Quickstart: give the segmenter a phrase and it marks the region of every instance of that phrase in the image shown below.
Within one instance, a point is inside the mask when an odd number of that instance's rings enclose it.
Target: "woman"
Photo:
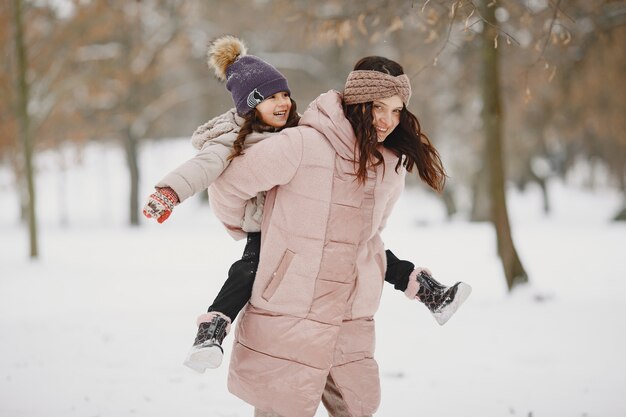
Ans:
[[[404,187],[404,175],[417,167],[420,178],[435,190],[442,190],[445,174],[437,152],[420,130],[418,120],[406,109],[411,93],[409,80],[399,64],[382,57],[368,57],[359,61],[348,77],[343,96],[334,90],[320,95],[302,116],[299,127],[286,130],[258,144],[236,159],[210,188],[210,200],[215,213],[235,237],[245,237],[239,226],[248,200],[259,192],[268,190],[263,220],[260,261],[251,299],[238,324],[231,361],[228,386],[230,391],[255,407],[256,416],[306,417],[314,415],[321,399],[332,417],[373,415],[381,401],[378,369],[374,356],[374,314],[378,308],[386,266],[385,248],[379,234]]]

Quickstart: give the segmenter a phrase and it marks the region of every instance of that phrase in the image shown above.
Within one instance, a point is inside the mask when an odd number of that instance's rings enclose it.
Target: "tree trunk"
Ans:
[[[122,129],[122,137],[129,174],[129,220],[131,226],[139,226],[139,174],[138,151],[138,143],[139,139],[132,128],[132,120],[138,117],[140,106],[141,87],[138,79],[139,75],[132,71],[133,53],[137,40],[139,36],[137,28],[140,27],[138,10],[134,9],[131,16],[126,17],[129,19],[125,34],[123,38],[123,54],[126,68],[129,70],[129,82],[124,102],[124,112],[126,116],[125,125]]]
[[[543,210],[544,214],[548,215],[550,213],[551,209],[547,183],[546,179],[543,177],[538,175],[533,169],[531,165],[531,161],[527,161],[527,166],[524,168],[528,169],[528,175],[532,181],[539,185],[541,189],[542,193],[543,203]]]
[[[622,174],[620,181],[620,186],[622,193],[622,206],[618,213],[613,217],[613,221],[626,221],[626,186],[625,175]],[[624,168],[621,169],[624,170]]]
[[[30,127],[30,118],[28,113],[29,93],[29,86],[27,80],[27,73],[28,67],[26,49],[23,30],[22,4],[21,0],[14,0],[15,47],[17,67],[17,81],[16,85],[18,102],[17,109],[19,124],[19,138],[23,148],[24,162],[24,168],[26,180],[26,187],[28,196],[27,213],[30,249],[30,257],[34,259],[38,257],[37,225],[36,218],[36,206],[34,176],[32,160],[32,153],[33,148]]]
[[[625,200],[620,211],[614,216],[613,221],[626,221],[626,198]]]
[[[482,82],[483,108],[481,114],[486,142],[486,154],[489,177],[489,191],[491,203],[491,219],[496,229],[498,253],[502,262],[508,289],[511,290],[517,285],[528,282],[528,277],[522,265],[517,253],[512,239],[506,203],[505,188],[505,177],[503,163],[502,135],[503,115],[501,104],[501,95],[498,68],[499,51],[494,45],[494,40],[498,34],[496,27],[495,10],[494,5],[488,6],[491,0],[481,0],[479,9],[482,16],[486,21],[482,33]]]
[[[448,220],[451,220],[453,216],[457,213],[457,209],[456,204],[453,193],[450,189],[450,187],[445,187],[442,193],[441,197],[446,209],[446,216]]]
[[[130,178],[130,192],[129,196],[130,202],[129,209],[130,207],[130,224],[133,226],[139,226],[139,172],[137,139],[133,134],[130,128],[127,131],[124,139],[125,143],[125,150]]]
[[[626,167],[623,163],[618,174],[619,181],[619,185],[622,192],[623,199],[622,202],[622,206],[616,214],[613,219],[615,221],[626,221]]]
[[[485,222],[490,221],[491,217],[490,212],[490,202],[488,186],[488,174],[484,169],[475,173],[472,177],[472,187],[471,191],[472,195],[472,203],[470,215],[470,222]]]

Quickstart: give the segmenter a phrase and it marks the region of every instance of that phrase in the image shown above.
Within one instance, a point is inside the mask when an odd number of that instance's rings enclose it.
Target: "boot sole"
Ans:
[[[444,308],[441,312],[432,313],[439,325],[443,326],[455,313],[458,309],[465,301],[468,298],[472,291],[472,289],[470,285],[464,283],[460,283],[457,288],[457,290],[454,301]]]
[[[192,348],[188,355],[187,359],[185,360],[184,365],[197,372],[202,373],[207,369],[214,369],[220,366],[223,358],[223,351],[219,346],[215,345],[201,348]]]

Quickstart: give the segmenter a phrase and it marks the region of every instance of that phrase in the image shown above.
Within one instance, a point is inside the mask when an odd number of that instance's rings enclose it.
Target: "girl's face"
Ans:
[[[400,115],[403,108],[403,102],[399,95],[395,95],[391,97],[383,99],[377,99],[373,101],[372,108],[373,124],[377,132],[378,142],[383,142],[389,134],[393,131],[400,121]]]
[[[279,92],[267,98],[257,105],[256,109],[261,120],[267,125],[278,128],[282,127],[286,124],[292,104],[291,103],[290,97],[288,92]]]

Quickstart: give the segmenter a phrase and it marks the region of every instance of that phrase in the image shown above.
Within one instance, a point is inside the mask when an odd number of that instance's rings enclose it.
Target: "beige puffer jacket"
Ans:
[[[251,148],[244,156],[237,158],[209,189],[213,210],[235,237],[244,237],[237,226],[247,198],[268,189],[262,226],[262,241],[260,261],[250,301],[238,323],[231,360],[228,385],[231,392],[261,410],[272,411],[286,417],[306,417],[315,415],[329,372],[337,385],[354,416],[374,414],[379,404],[380,392],[378,369],[374,356],[375,333],[373,316],[379,305],[386,267],[386,259],[380,232],[404,186],[405,170],[394,171],[399,157],[383,148],[384,166],[371,169],[365,185],[355,182],[353,156],[355,138],[352,127],[343,114],[340,93],[331,91],[320,96],[304,114],[299,127],[285,130]]]
[[[195,194],[208,188],[230,163],[228,158],[232,151],[234,142],[244,121],[233,108],[225,113],[214,118],[197,128],[192,137],[192,145],[199,150],[196,156],[181,165],[169,173],[157,183],[155,187],[170,187],[175,191],[181,202]],[[265,198],[265,193],[260,193],[247,201],[245,211],[239,226],[246,232],[260,232],[263,209]],[[244,145],[244,150],[276,133],[261,133],[253,132],[247,136]]]

